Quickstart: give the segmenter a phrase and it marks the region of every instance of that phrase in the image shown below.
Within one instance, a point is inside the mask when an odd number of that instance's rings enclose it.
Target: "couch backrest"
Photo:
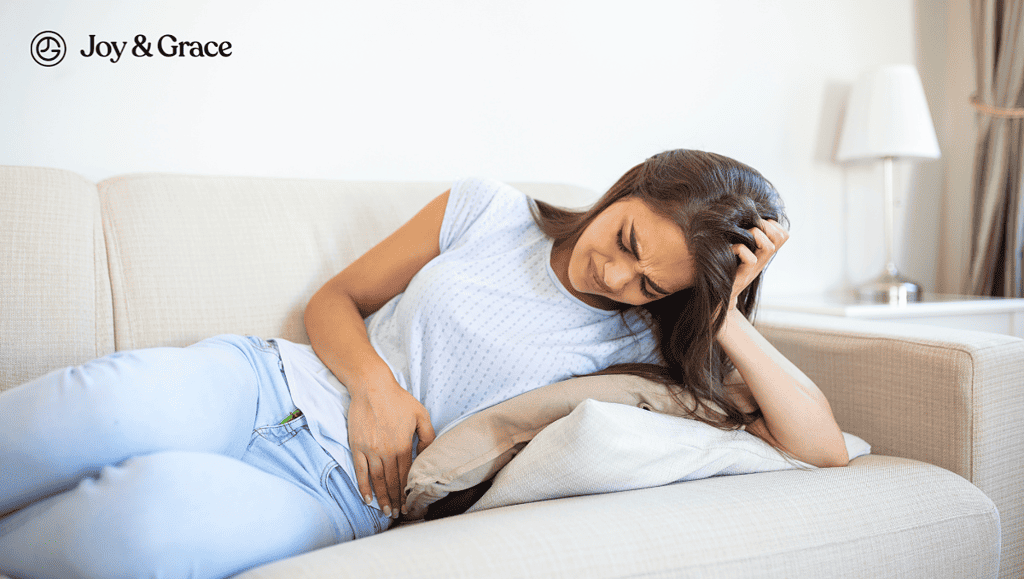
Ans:
[[[64,170],[21,167],[0,167],[0,390],[15,386],[55,368],[79,363],[114,351],[114,342],[111,293],[96,185],[78,175]]]
[[[52,168],[0,167],[0,390],[10,388],[56,368],[79,363],[118,350],[164,345],[186,345],[218,333],[245,333],[307,342],[302,319],[305,303],[324,282],[400,225],[451,183],[402,183],[140,174],[111,178],[96,185],[74,173]],[[528,194],[560,205],[578,207],[595,201],[595,193],[578,187],[546,184],[517,184]]]
[[[99,184],[112,290],[116,350],[163,345],[186,345],[218,333],[244,333],[308,343],[301,315],[308,300],[323,283],[412,216],[430,200],[449,188],[451,183],[397,183],[144,174],[112,178]],[[562,205],[579,206],[593,202],[595,194],[577,187],[550,185],[519,185],[527,193]]]

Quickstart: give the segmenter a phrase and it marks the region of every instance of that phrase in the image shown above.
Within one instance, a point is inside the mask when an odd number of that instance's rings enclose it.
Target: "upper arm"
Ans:
[[[307,309],[320,299],[333,294],[343,294],[351,298],[363,317],[370,315],[394,297],[405,290],[411,280],[420,269],[439,254],[439,237],[450,191],[449,189],[431,201],[413,217],[398,229],[353,262],[327,282],[314,296]]]

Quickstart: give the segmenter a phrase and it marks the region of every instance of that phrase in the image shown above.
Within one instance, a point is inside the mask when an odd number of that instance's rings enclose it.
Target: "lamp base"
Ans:
[[[904,278],[897,273],[886,272],[857,288],[858,295],[862,301],[877,303],[887,303],[891,305],[904,305],[911,302],[917,302],[921,300],[923,289],[916,283]]]

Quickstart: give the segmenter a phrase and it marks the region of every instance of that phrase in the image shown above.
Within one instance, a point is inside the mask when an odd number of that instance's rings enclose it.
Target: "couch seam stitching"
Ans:
[[[956,344],[948,344],[944,345],[933,343],[928,343],[926,338],[862,335],[853,335],[849,332],[830,330],[820,330],[813,328],[768,327],[769,331],[786,332],[796,335],[804,335],[811,333],[833,337],[850,338],[868,341],[891,342],[899,342],[912,344],[933,349],[942,349],[967,353],[984,351],[1004,346],[1005,344],[988,345],[980,347],[969,348]]]
[[[112,295],[111,300],[112,318],[114,322],[114,351],[120,351],[122,346],[118,333],[118,327],[115,303],[113,292],[114,284],[114,260],[111,253],[116,254],[118,264],[123,278],[118,280],[118,289],[122,297],[125,321],[124,327],[131,333],[131,325],[128,321],[130,314],[127,292],[125,290],[123,281],[124,265],[118,239],[116,235],[111,234],[108,238],[106,235],[104,239],[109,239],[107,246],[108,273],[111,284]],[[113,218],[109,210],[109,190],[108,194],[103,196],[101,200],[101,208],[104,224],[109,224],[111,230],[114,230]],[[133,335],[130,341],[134,342]]]

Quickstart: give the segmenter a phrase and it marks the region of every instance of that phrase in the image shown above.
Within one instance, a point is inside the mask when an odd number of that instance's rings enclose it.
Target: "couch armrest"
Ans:
[[[911,458],[940,466],[969,479],[997,504],[1003,528],[1003,569],[1024,569],[1024,503],[1021,499],[1020,465],[1024,463],[1024,431],[1020,423],[1024,413],[1024,340],[1005,335],[890,322],[856,320],[843,317],[761,311],[756,325],[767,339],[815,381],[830,401],[835,417],[843,430],[859,435],[871,444],[873,453]]]
[[[973,481],[982,473],[977,472],[979,460],[1006,460],[1011,449],[1017,449],[1017,459],[1024,455],[1024,432],[1019,427],[1020,416],[1024,416],[1024,340],[1004,335],[898,323],[856,320],[842,317],[769,312],[760,313],[756,326],[779,350],[811,377],[827,396],[840,427],[869,441],[875,453],[916,459],[946,468]]]

